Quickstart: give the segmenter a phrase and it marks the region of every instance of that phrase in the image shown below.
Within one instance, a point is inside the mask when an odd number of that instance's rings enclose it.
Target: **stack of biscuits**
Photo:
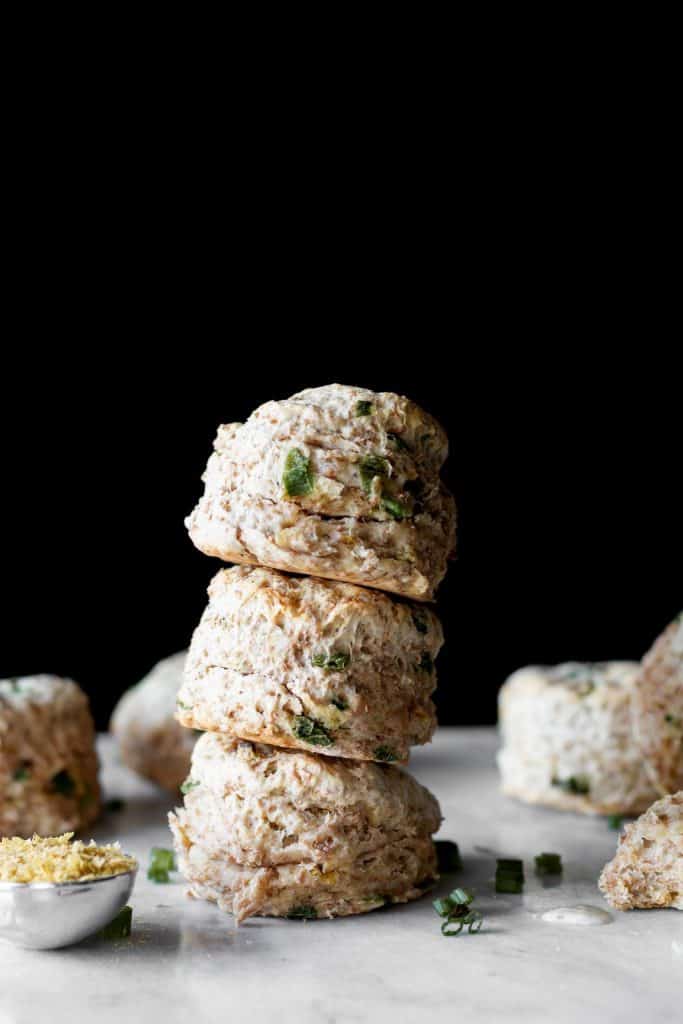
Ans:
[[[455,507],[438,474],[447,454],[447,437],[435,420],[403,396],[332,384],[260,406],[245,423],[221,426],[205,476],[206,491],[187,523],[192,540],[201,551],[238,565],[219,571],[209,587],[209,602],[192,641],[178,698],[177,718],[181,725],[203,732],[194,749],[183,806],[169,816],[180,866],[194,896],[211,900],[240,921],[253,914],[308,918],[348,915],[418,898],[438,876],[433,836],[442,820],[436,799],[397,766],[408,759],[411,745],[428,743],[437,724],[431,696],[436,684],[434,662],[444,640],[439,620],[425,603],[432,600],[455,543]]]

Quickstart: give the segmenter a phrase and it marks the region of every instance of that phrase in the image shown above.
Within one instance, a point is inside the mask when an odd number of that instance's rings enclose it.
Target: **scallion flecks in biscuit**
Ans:
[[[292,906],[310,906],[321,916],[357,913],[383,905],[372,897],[384,893],[390,903],[418,897],[437,872],[432,836],[441,822],[437,801],[411,777],[396,767],[329,758],[234,740],[207,732],[196,744],[191,771],[193,787],[186,795],[185,806],[169,817],[180,865],[195,895],[213,899],[240,919],[251,914],[290,916]]]
[[[255,564],[371,586],[428,601],[445,573],[446,561],[455,544],[455,511],[452,499],[441,483],[438,473],[448,450],[445,434],[435,420],[402,396],[336,385],[306,391],[283,402],[268,402],[255,411],[245,424],[231,424],[220,428],[204,478],[206,491],[187,523],[193,541],[201,550],[229,561]]]
[[[219,572],[209,587],[210,602],[193,637],[178,701],[177,719],[187,727],[221,732],[259,742],[364,760],[406,761],[411,746],[428,742],[437,724],[431,695],[437,683],[434,661],[444,640],[440,623],[430,609],[394,599],[380,592],[330,580],[289,576],[271,569],[238,566]]]
[[[503,744],[498,759],[504,793],[528,802],[587,813],[612,814],[638,813],[650,804],[656,795],[644,768],[641,755],[632,733],[631,708],[638,665],[629,661],[591,664],[569,663],[552,667],[533,666],[516,671],[504,685],[499,696],[499,719]]]
[[[80,830],[98,817],[101,805],[94,728],[86,695],[73,681],[49,675],[0,680],[0,836],[32,837],[34,833],[49,835]]]

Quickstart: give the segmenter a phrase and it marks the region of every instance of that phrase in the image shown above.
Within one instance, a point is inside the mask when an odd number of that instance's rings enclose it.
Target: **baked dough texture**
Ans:
[[[340,580],[389,591],[420,600],[432,600],[455,544],[455,505],[438,474],[447,453],[447,438],[439,423],[409,400],[394,394],[334,384],[304,391],[284,401],[271,401],[258,408],[244,424],[230,424],[220,427],[204,477],[205,493],[186,524],[194,544],[204,552],[230,562],[265,565],[286,571]]]
[[[0,680],[0,836],[29,838],[35,834],[49,836],[82,829],[97,818],[101,804],[94,727],[86,694],[72,681],[49,674]]]
[[[636,740],[640,747],[648,772],[658,794],[666,794],[683,789],[683,611],[656,640],[644,658],[636,681],[633,704],[633,726]]]
[[[610,904],[620,910],[672,907],[683,911],[683,791],[658,799],[637,821],[625,827],[615,858],[605,866],[599,880],[599,886]]]
[[[657,795],[645,769],[640,751],[633,736],[631,717],[634,688],[639,666],[632,662],[608,662],[591,664],[567,663],[552,667],[531,666],[517,671],[506,682],[499,693],[499,720],[502,736],[502,747],[498,755],[503,792],[524,801],[563,809],[596,814],[639,813],[649,806]]]
[[[406,761],[411,745],[428,743],[437,723],[431,696],[437,682],[433,663],[444,641],[440,621],[427,607],[393,599],[380,592],[330,580],[288,576],[271,569],[237,566],[219,572],[209,586],[209,604],[192,639],[176,715],[182,726],[226,733],[240,738],[332,756],[364,760]]]
[[[123,762],[135,772],[176,793],[188,773],[196,735],[190,730],[181,728],[174,716],[178,691],[180,686],[187,652],[182,651],[161,661],[137,684],[125,692],[114,709],[109,728],[116,737]]]
[[[333,917],[365,912],[390,903],[417,899],[438,876],[432,834],[439,828],[441,817],[437,800],[411,777],[395,766],[328,758],[241,741],[208,732],[197,741],[192,761],[191,775],[185,786],[185,806],[168,815],[179,863],[194,896],[215,901],[225,911],[234,914],[238,923],[249,916]]]

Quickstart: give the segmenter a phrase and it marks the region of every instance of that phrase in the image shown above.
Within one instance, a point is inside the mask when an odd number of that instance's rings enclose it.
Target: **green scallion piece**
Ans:
[[[408,507],[398,500],[387,495],[381,496],[381,506],[394,520],[401,521],[410,515]]]
[[[501,893],[511,893],[516,894],[523,892],[524,882],[524,873],[523,862],[518,859],[509,859],[503,858],[497,860],[495,880],[495,891]]]
[[[129,937],[132,929],[132,907],[127,905],[98,933],[98,937],[109,940],[116,940]]]
[[[338,697],[333,699],[330,703],[340,711],[344,711],[348,710],[349,704],[344,698]]]
[[[333,741],[326,729],[320,722],[307,716],[296,716],[292,730],[293,734],[299,739],[305,742],[316,746],[327,747],[332,745]]]
[[[176,870],[175,856],[173,851],[168,849],[155,847],[151,849],[150,862],[147,874],[148,879],[156,883],[166,884],[170,881],[169,871]]]
[[[445,898],[441,898],[434,900],[432,905],[438,914],[443,917],[449,916],[452,912],[454,908],[453,902],[447,897]]]
[[[351,658],[350,653],[340,652],[335,652],[328,656],[323,653],[314,654],[311,659],[311,662],[314,667],[322,668],[328,671],[342,671],[349,665]]]
[[[542,853],[535,857],[535,867],[537,875],[557,875],[562,874],[563,870],[561,855],[554,853]]]
[[[26,781],[31,777],[30,762],[22,761],[14,772],[12,777],[14,781]]]
[[[372,414],[373,410],[373,403],[365,400],[360,400],[356,402],[355,411],[355,416],[362,417]]]
[[[295,919],[312,920],[317,918],[317,911],[314,906],[304,905],[292,907],[286,916],[290,919]]]
[[[180,792],[184,795],[190,792],[196,788],[200,785],[199,781],[194,780],[189,777],[180,785]]]
[[[449,918],[442,923],[441,930],[442,935],[449,937],[457,936],[462,932],[464,925],[464,918],[459,918]]]
[[[590,783],[588,778],[582,774],[577,776],[572,776],[566,779],[560,779],[556,777],[552,779],[552,785],[561,789],[565,792],[574,795],[584,795],[590,793]]]
[[[67,797],[73,796],[76,788],[75,782],[68,771],[64,770],[55,774],[52,778],[52,785],[55,791],[61,795]]]
[[[325,668],[329,671],[342,671],[347,667],[350,661],[350,654],[342,652],[336,652],[328,657]]]
[[[500,859],[497,859],[497,870],[509,873],[516,873],[523,876],[524,870],[523,861],[519,859],[509,859],[504,858]]]
[[[499,893],[519,894],[523,892],[524,882],[523,878],[515,875],[503,874],[497,874],[495,880],[495,891]]]
[[[433,906],[438,915],[446,919],[442,923],[441,930],[443,935],[449,937],[460,934],[466,926],[470,934],[478,932],[481,928],[483,919],[482,914],[470,906],[474,899],[474,895],[470,890],[462,888],[455,888],[448,897],[440,898],[433,901]]]
[[[362,485],[365,492],[369,493],[371,489],[373,479],[376,477],[385,478],[389,476],[389,464],[387,460],[381,456],[375,455],[366,455],[360,460],[359,469]]]
[[[474,893],[470,890],[462,888],[456,888],[450,893],[449,898],[454,904],[462,906],[467,906],[473,902],[474,897]]]
[[[616,814],[612,814],[607,817],[608,828],[613,830],[620,831],[623,825],[623,816]]]
[[[472,934],[479,932],[481,929],[483,921],[483,915],[477,911],[472,911],[464,920],[465,924],[467,924],[469,933]]]
[[[398,756],[391,747],[382,745],[374,749],[374,756],[376,760],[389,763],[398,760]]]
[[[298,449],[291,449],[286,456],[282,480],[284,489],[287,495],[291,497],[308,495],[313,489],[315,481],[309,458]]]
[[[446,936],[459,935],[466,925],[471,935],[480,931],[483,921],[483,915],[479,912],[474,910],[462,915],[453,915],[447,921],[442,924],[442,934]]]

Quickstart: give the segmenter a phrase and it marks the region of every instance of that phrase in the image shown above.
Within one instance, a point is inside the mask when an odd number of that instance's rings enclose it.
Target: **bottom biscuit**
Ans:
[[[424,895],[438,879],[437,863],[434,842],[429,838],[410,838],[383,847],[342,866],[326,871],[314,863],[306,862],[259,867],[242,865],[229,858],[208,853],[191,835],[184,820],[184,811],[169,815],[169,823],[174,837],[179,867],[189,884],[189,892],[192,896],[217,903],[220,909],[235,916],[237,925],[250,916],[270,916],[307,919],[328,918],[364,913],[395,903],[404,903]]]

